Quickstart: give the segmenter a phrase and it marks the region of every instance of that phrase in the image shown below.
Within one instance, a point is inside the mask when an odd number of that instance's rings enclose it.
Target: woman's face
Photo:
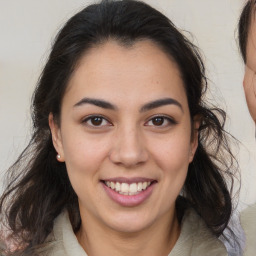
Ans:
[[[255,123],[256,123],[256,20],[253,19],[250,30],[249,31],[248,39],[246,51],[246,58],[247,58],[245,71],[244,82],[244,88],[247,104],[251,115]]]
[[[197,134],[191,139],[191,126],[189,109],[186,95],[180,73],[176,65],[153,43],[145,40],[128,47],[121,46],[114,41],[110,41],[89,51],[80,62],[70,81],[61,106],[61,123],[60,128],[53,123],[51,115],[49,121],[56,150],[61,156],[60,161],[65,161],[71,183],[78,197],[81,215],[85,220],[94,222],[104,228],[109,228],[123,232],[137,232],[174,216],[175,201],[181,190],[187,174],[188,166],[192,159],[197,146]]]

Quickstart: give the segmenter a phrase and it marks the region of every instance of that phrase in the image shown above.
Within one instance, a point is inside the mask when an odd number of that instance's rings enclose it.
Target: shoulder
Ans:
[[[192,209],[188,209],[185,213],[182,222],[181,233],[179,238],[175,246],[169,256],[206,256],[204,255],[211,256],[227,256],[227,252],[222,242],[209,230],[204,222],[196,212]]]
[[[251,226],[253,223],[256,227],[255,217],[256,213],[256,204],[252,205],[248,207],[243,211],[242,210],[241,217],[241,221],[243,226]]]
[[[244,210],[241,214],[241,223],[245,233],[246,239],[246,248],[244,254],[244,256],[254,255],[256,250],[256,245],[255,241],[256,233],[256,224],[255,220],[256,214],[256,204],[255,204],[251,206],[250,206]]]
[[[5,255],[6,248],[6,245],[4,241],[3,240],[2,241],[0,237],[0,255],[4,255],[3,256]]]
[[[67,211],[63,211],[56,219],[54,223],[53,231],[49,237],[48,236],[47,256],[72,256],[74,255],[87,256],[85,252],[80,245],[73,231],[73,229],[70,222],[68,213]]]

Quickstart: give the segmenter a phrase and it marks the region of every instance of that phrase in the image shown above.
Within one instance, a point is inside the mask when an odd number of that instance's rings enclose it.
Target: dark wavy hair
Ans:
[[[246,53],[248,38],[249,30],[251,26],[252,16],[253,15],[255,15],[255,10],[256,2],[255,0],[251,0],[246,3],[241,13],[238,25],[238,36],[240,51],[244,62],[245,64],[247,59],[246,57]]]
[[[10,239],[18,243],[17,255],[35,255],[34,249],[42,247],[53,228],[54,220],[65,207],[68,211],[74,232],[78,231],[81,223],[78,205],[78,199],[69,181],[65,164],[56,161],[56,152],[54,148],[48,123],[48,115],[53,112],[54,120],[58,123],[60,118],[61,102],[70,78],[80,60],[89,49],[103,44],[109,40],[114,40],[125,47],[141,40],[151,40],[177,64],[182,77],[187,97],[192,123],[195,116],[200,116],[201,122],[199,130],[198,147],[193,161],[189,167],[183,190],[183,195],[177,198],[177,209],[180,205],[193,207],[216,237],[223,235],[223,230],[227,227],[232,211],[231,193],[234,180],[235,161],[230,149],[228,139],[229,135],[224,131],[225,112],[217,107],[209,107],[204,100],[207,84],[204,65],[197,47],[190,42],[174,25],[167,17],[143,2],[131,0],[115,1],[103,1],[98,4],[92,4],[81,11],[68,20],[55,39],[50,55],[41,75],[33,96],[32,107],[33,131],[32,138],[28,145],[8,171],[8,178],[9,182],[0,200],[0,213],[10,231]],[[180,213],[179,219],[183,218]]]

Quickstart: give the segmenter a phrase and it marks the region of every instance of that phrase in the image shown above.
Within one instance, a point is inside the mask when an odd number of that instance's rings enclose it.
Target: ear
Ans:
[[[65,160],[63,148],[62,139],[60,130],[59,126],[55,121],[52,113],[50,113],[48,118],[49,126],[51,131],[52,137],[52,141],[55,149],[57,153],[56,157],[59,162],[64,162]]]
[[[196,151],[198,146],[198,143],[199,129],[201,123],[201,119],[200,116],[195,116],[193,119],[191,133],[191,138],[190,149],[189,160],[190,164],[192,162]]]

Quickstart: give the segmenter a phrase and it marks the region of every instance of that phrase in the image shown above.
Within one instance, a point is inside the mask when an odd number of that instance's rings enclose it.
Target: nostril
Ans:
[[[142,150],[138,151],[138,150],[131,151],[133,150],[125,150],[121,149],[123,150],[118,150],[112,151],[110,155],[109,154],[109,159],[114,163],[120,166],[131,167],[137,166],[142,164],[146,162],[148,158],[146,151]]]

